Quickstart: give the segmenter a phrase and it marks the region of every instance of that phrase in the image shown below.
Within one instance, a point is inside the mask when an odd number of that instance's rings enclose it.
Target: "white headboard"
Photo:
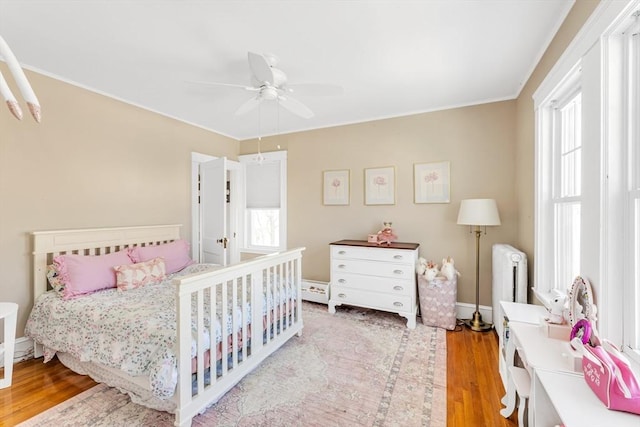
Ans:
[[[34,249],[33,253],[34,261],[34,273],[33,282],[34,300],[49,289],[46,277],[46,266],[51,263],[54,256],[66,253],[72,253],[84,255],[97,255],[111,253],[131,246],[144,246],[164,243],[179,239],[181,224],[175,225],[165,225],[130,227],[84,229],[68,230],[38,231],[32,233],[34,241]]]

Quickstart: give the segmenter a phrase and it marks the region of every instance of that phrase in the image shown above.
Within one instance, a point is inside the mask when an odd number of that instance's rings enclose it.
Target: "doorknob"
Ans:
[[[225,237],[217,240],[216,241],[217,243],[222,244],[224,249],[226,249],[227,248],[228,238]]]

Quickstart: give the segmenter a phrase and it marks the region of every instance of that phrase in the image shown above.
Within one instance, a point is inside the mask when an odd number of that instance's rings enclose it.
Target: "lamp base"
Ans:
[[[473,331],[478,332],[485,332],[491,329],[493,324],[487,323],[483,321],[480,312],[477,311],[473,313],[473,319],[467,319],[463,320],[464,324]]]

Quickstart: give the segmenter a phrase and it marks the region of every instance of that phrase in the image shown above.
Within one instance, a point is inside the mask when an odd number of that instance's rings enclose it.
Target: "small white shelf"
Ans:
[[[540,323],[540,318],[546,317],[548,313],[546,309],[542,306],[530,304],[526,304],[503,301],[500,304],[502,308],[502,314],[507,317],[510,322],[514,321],[523,323],[538,324]]]

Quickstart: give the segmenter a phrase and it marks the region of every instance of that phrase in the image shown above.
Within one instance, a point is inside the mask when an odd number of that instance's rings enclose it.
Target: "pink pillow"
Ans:
[[[166,273],[170,274],[181,270],[187,266],[195,262],[189,257],[189,244],[184,240],[180,239],[166,244],[145,246],[143,247],[137,246],[129,250],[129,255],[134,263],[138,263],[150,260],[159,257],[163,258],[166,266]]]
[[[68,255],[61,255],[54,257],[53,264],[58,273],[60,280],[64,285],[63,298],[68,299],[81,295],[91,293],[103,289],[116,287],[116,276],[113,267],[120,265],[132,263],[127,250],[98,256]]]
[[[166,278],[166,272],[165,263],[163,259],[159,257],[145,262],[134,264],[128,264],[114,267],[116,274],[116,285],[119,291],[124,291],[141,287],[150,284],[160,282]]]

